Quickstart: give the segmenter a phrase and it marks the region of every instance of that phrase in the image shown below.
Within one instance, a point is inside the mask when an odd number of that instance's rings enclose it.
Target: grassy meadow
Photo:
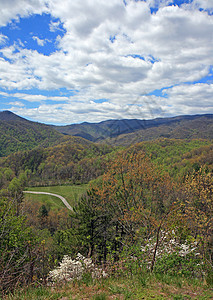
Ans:
[[[74,206],[75,204],[81,196],[82,195],[86,192],[88,186],[89,185],[86,184],[82,185],[74,185],[70,186],[64,185],[66,186],[60,185],[56,186],[36,187],[30,187],[25,189],[26,191],[47,192],[57,194],[63,196],[71,206]],[[36,201],[38,200],[52,209],[58,208],[65,207],[62,201],[58,198],[54,196],[38,194],[24,194],[25,199],[31,201]]]
[[[131,300],[147,299],[145,300],[155,299],[188,300],[186,299],[208,300],[213,299],[213,291],[203,281],[193,280],[190,281],[180,277],[170,277],[162,274],[160,278],[148,272],[143,272],[135,274],[127,274],[125,273],[118,276],[111,276],[108,278],[96,280],[92,280],[92,278],[88,276],[83,277],[82,280],[76,281],[62,285],[57,285],[50,287],[41,286],[36,288],[32,287],[25,288],[18,290],[13,294],[8,295],[3,299],[8,300],[34,300],[38,299],[43,300],[61,299],[66,300],[80,300],[84,299],[101,300],[107,300],[111,299],[118,300],[133,299]]]

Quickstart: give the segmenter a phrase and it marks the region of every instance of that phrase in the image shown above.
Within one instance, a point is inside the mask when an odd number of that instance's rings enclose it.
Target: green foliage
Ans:
[[[39,217],[44,218],[48,216],[48,211],[45,205],[42,205],[39,210]]]
[[[106,299],[106,294],[104,293],[100,293],[102,294],[98,294],[93,297],[94,300],[106,300],[107,298]]]
[[[83,273],[82,278],[82,282],[87,286],[91,285],[93,283],[94,279],[92,278],[92,274],[88,272],[87,273]]]
[[[4,171],[4,174],[6,178],[7,181],[8,179],[8,181],[12,179],[14,175],[14,173],[10,168],[6,168]]]
[[[204,285],[202,282],[198,283],[193,281],[188,281],[180,277],[167,277],[167,280],[162,276],[157,279],[155,276],[146,275],[150,277],[146,287],[140,285],[137,275],[136,275],[131,278],[124,276],[118,276],[120,277],[112,276],[107,279],[103,279],[89,283],[89,285],[85,284],[83,280],[78,282],[78,285],[76,282],[68,283],[62,286],[48,287],[39,286],[35,287],[30,286],[22,289],[17,289],[14,293],[7,296],[3,300],[23,300],[30,299],[34,300],[41,299],[45,300],[60,299],[129,299],[133,300],[148,299],[156,299],[160,300],[167,299],[191,299],[191,296],[197,299],[212,299],[212,290]]]
[[[193,254],[189,254],[184,256],[180,256],[178,252],[174,252],[170,254],[165,254],[162,258],[158,259],[155,265],[154,271],[157,273],[162,274],[166,274],[169,276],[175,276],[179,275],[180,276],[191,277],[195,278],[196,277],[200,277],[202,276],[203,262],[200,258]]]
[[[18,192],[19,193],[21,192],[22,188],[21,181],[17,178],[15,176],[9,184],[8,189],[12,194],[13,195]]]
[[[78,249],[79,242],[78,238],[79,237],[75,236],[75,231],[71,230],[73,229],[69,229],[63,230],[64,229],[60,229],[56,231],[53,237],[53,252],[56,258],[60,261],[65,254],[68,255],[72,256],[76,251],[77,247]]]
[[[128,151],[131,152],[138,152],[143,151],[150,157],[152,161],[155,165],[160,167],[160,172],[167,172],[173,177],[183,179],[186,175],[198,170],[203,165],[208,166],[209,170],[213,170],[213,166],[211,158],[213,154],[213,146],[211,141],[198,139],[192,140],[186,140],[164,139],[160,139],[158,140],[140,143],[130,147]]]
[[[206,281],[209,286],[213,286],[213,273],[212,266],[210,266],[208,265],[206,269],[206,274],[207,272],[206,277]]]
[[[1,165],[4,167],[10,167],[15,173],[17,175],[22,172],[26,172],[30,178],[29,184],[34,185],[49,185],[67,183],[71,184],[73,183],[77,184],[88,183],[89,181],[102,175],[107,166],[108,159],[107,154],[113,151],[112,147],[104,145],[97,145],[79,138],[72,137],[68,137],[64,142],[57,146],[45,148],[38,148],[22,152],[15,153],[2,160]]]
[[[8,120],[0,121],[0,156],[6,156],[12,153],[19,151],[23,151],[28,149],[32,149],[41,145],[46,147],[57,143],[67,138],[61,134],[56,131],[49,126],[46,125],[28,121],[24,119],[19,120]]]
[[[36,287],[28,287],[27,289],[21,290],[17,289],[12,293],[9,294],[6,299],[9,300],[24,300],[28,299],[33,300],[45,300],[49,299],[54,300],[61,299],[58,297],[63,297],[63,293],[58,291],[54,291],[54,293],[51,289],[44,286],[40,286]]]
[[[1,198],[0,201],[0,267],[0,281],[1,291],[13,288],[17,283],[17,285],[29,280],[31,276],[30,272],[25,274],[24,273],[24,269],[28,270],[28,264],[30,264],[31,260],[29,256],[30,246],[35,244],[36,239],[32,232],[31,228],[28,227],[26,223],[26,218],[20,215],[17,216],[16,210],[14,208],[14,204],[12,200]]]
[[[150,235],[151,231],[156,228],[157,219],[162,216],[163,211],[167,210],[173,201],[174,195],[173,186],[168,176],[163,177],[158,174],[150,161],[143,153],[131,154],[123,152],[118,154],[116,158],[112,163],[107,173],[89,190],[87,196],[83,197],[75,208],[76,217],[79,224],[77,228],[84,250],[92,255],[96,255],[100,261],[106,262],[108,253],[113,253],[114,260],[119,259],[121,250],[123,249],[123,245],[128,244],[132,245],[137,238],[140,228],[144,228],[144,238]]]
[[[88,191],[87,195],[83,196],[74,209],[75,213],[75,218],[77,221],[77,232],[78,238],[82,247],[83,255],[88,255],[86,254],[90,253],[90,255],[94,255],[95,247],[99,250],[104,242],[101,230],[103,226],[107,226],[107,220],[104,218],[107,218],[107,212],[104,214],[98,211],[98,200],[99,202],[97,195],[92,191]]]
[[[212,161],[213,149],[212,142],[208,140],[179,140],[163,139],[153,142],[142,142],[117,153],[115,149],[106,145],[94,144],[80,138],[64,138],[63,143],[57,144],[54,134],[44,146],[55,141],[56,146],[36,148],[12,154],[1,160],[0,179],[1,196],[0,209],[0,248],[0,282],[4,290],[12,290],[18,285],[37,283],[41,277],[44,284],[48,271],[65,255],[73,255],[78,252],[92,257],[96,263],[102,264],[113,274],[129,284],[127,288],[118,282],[111,282],[109,288],[101,292],[96,291],[89,297],[108,297],[108,293],[120,295],[125,299],[139,299],[143,297],[149,297],[151,292],[143,293],[149,286],[153,277],[162,275],[165,281],[176,278],[176,286],[182,287],[182,278],[204,278],[208,285],[212,284],[212,270],[208,261],[212,261],[211,221],[212,211]],[[197,241],[202,258],[192,253],[183,256],[176,250],[154,258],[153,253],[156,247],[156,253],[167,244],[160,233],[161,229],[168,233],[175,232],[175,241]],[[63,196],[76,208],[73,215],[63,207],[63,203],[57,204],[57,199],[39,195],[26,195],[23,202],[22,191],[28,182],[32,185],[43,185],[44,187],[28,188],[31,190],[52,192]],[[79,285],[89,288],[93,283],[92,277],[86,273]],[[69,187],[70,183],[86,183],[93,180],[85,196],[86,186]],[[36,297],[48,299],[52,297],[47,291],[40,289]],[[154,242],[148,254],[142,251],[142,246],[147,247],[150,239]],[[146,269],[153,260],[154,274],[150,274]],[[26,149],[34,147],[31,139]],[[57,186],[45,187],[44,185],[57,183]],[[35,130],[28,134],[33,139]],[[8,130],[12,133],[15,129],[8,126]],[[10,152],[14,146],[12,142]]]

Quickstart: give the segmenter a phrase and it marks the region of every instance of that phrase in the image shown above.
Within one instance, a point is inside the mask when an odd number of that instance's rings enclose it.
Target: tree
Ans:
[[[87,194],[83,196],[77,205],[74,209],[75,213],[75,218],[77,221],[77,234],[81,243],[81,247],[85,255],[91,256],[98,255],[98,260],[106,262],[107,248],[107,240],[109,240],[109,232],[108,230],[112,221],[108,210],[106,205],[104,207],[95,189],[91,188],[91,189]]]
[[[185,198],[184,208],[184,212],[187,218],[187,225],[190,229],[191,233],[195,239],[199,240],[200,244],[202,247],[202,252],[205,256],[209,256],[208,259],[212,262],[213,251],[212,246],[213,224],[213,177],[211,172],[206,172],[205,167],[201,167],[199,171],[186,178],[184,186]]]
[[[140,232],[140,238],[147,238],[158,229],[158,221],[169,209],[175,198],[174,187],[168,175],[159,175],[157,168],[155,168],[147,156],[143,152],[135,153],[125,152],[121,152],[115,157],[108,170],[98,181],[95,181],[87,196],[83,198],[76,208],[76,216],[79,220],[79,228],[82,232],[81,236],[86,237],[91,249],[91,254],[95,253],[106,262],[107,253],[111,252],[115,253],[114,258],[117,259],[124,246],[136,242]]]
[[[14,199],[1,198],[0,201],[0,290],[4,291],[8,289],[11,290],[16,286],[27,282],[32,280],[33,274],[33,266],[35,257],[32,257],[32,250],[35,246],[36,238],[33,234],[31,229],[27,226],[25,217],[20,215],[17,216],[16,211],[14,207]]]

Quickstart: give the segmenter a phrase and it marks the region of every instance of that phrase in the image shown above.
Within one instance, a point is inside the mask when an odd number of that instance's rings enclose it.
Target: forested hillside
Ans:
[[[138,152],[142,151],[146,153],[150,158],[153,163],[157,166],[161,166],[161,172],[168,172],[172,177],[177,178],[183,178],[187,175],[197,171],[204,166],[211,172],[213,169],[213,146],[212,141],[208,140],[200,139],[188,140],[174,139],[170,139],[165,138],[152,141],[148,141],[139,143],[132,146],[128,148],[130,152]]]
[[[156,126],[151,126],[144,128],[139,129],[134,132],[126,134],[121,134],[116,137],[104,140],[109,144],[118,145],[130,146],[130,145],[144,141],[155,140],[159,138],[180,139],[208,139],[213,140],[213,119],[212,115],[202,115],[200,116],[196,116],[189,118],[175,118],[167,122],[162,122],[163,124],[160,123]]]
[[[128,280],[129,273],[136,282],[148,282],[152,273],[152,280],[180,278],[181,282],[189,280],[205,281],[207,286],[212,285],[212,208],[213,198],[212,153],[213,149],[212,142],[207,140],[175,140],[165,139],[137,144],[125,149],[115,151],[105,145],[98,146],[90,142],[78,143],[73,137],[73,143],[67,142],[61,145],[44,149],[40,153],[35,150],[14,154],[3,160],[1,171],[1,217],[0,221],[1,249],[0,285],[3,295],[17,288],[34,284],[45,285],[49,282],[72,280],[84,280],[91,278],[90,284],[94,284],[93,273],[95,269],[100,279],[105,272],[111,278],[120,278],[121,274],[124,281]],[[67,181],[76,167],[79,175],[87,181],[97,178],[91,182],[87,192],[75,205],[73,214],[62,208],[52,210],[38,200],[31,202],[23,197],[22,191],[27,184],[38,181],[38,177],[55,182],[55,178],[62,183]],[[65,276],[65,270],[68,266],[72,271]],[[68,167],[68,173],[60,172]],[[84,269],[86,264],[90,264],[89,269]],[[78,183],[79,177],[73,178]],[[76,256],[79,251],[83,256]],[[91,258],[97,267],[90,262]],[[85,262],[83,257],[89,256]],[[63,263],[57,265],[64,258]],[[53,273],[49,272],[56,267]],[[78,271],[74,266],[78,265]],[[204,288],[201,284],[200,289]]]
[[[115,150],[111,146],[95,144],[79,137],[69,137],[68,140],[63,142],[56,146],[44,148],[40,147],[36,149],[16,152],[3,159],[0,160],[0,166],[11,168],[16,176],[22,172],[27,172],[29,179],[28,185],[48,185],[66,183],[73,184],[87,183],[91,180],[96,178],[102,174],[106,168],[107,162],[108,161],[107,154]]]
[[[148,120],[133,119],[115,120],[104,121],[99,123],[86,123],[63,126],[53,126],[56,130],[62,133],[82,137],[92,141],[99,141],[103,140],[108,143],[120,145],[128,145],[146,140],[153,140],[161,137],[174,138],[180,138],[184,139],[189,138],[213,138],[213,115],[207,115],[179,116],[178,117],[166,118],[160,118]]]
[[[50,127],[44,124],[29,121],[14,114],[8,111],[3,111],[5,112],[0,112],[0,157],[5,156],[18,151],[21,151],[36,148],[34,147],[40,146],[45,147],[60,143],[62,141],[67,138],[65,136],[54,130]]]
[[[198,132],[196,120],[188,120],[190,128],[184,122],[185,130],[179,133],[183,138],[160,138],[133,144],[129,146],[117,147],[102,143],[95,143],[80,137],[65,136],[48,129],[45,125],[32,123],[10,114],[11,120],[3,121],[13,133],[16,132],[19,141],[27,139],[26,149],[18,151],[0,159],[0,291],[3,298],[8,299],[9,295],[19,295],[14,299],[22,299],[20,294],[24,293],[24,298],[38,299],[37,291],[42,291],[42,299],[48,299],[45,292],[55,293],[57,286],[63,287],[66,283],[66,294],[55,295],[56,300],[65,295],[69,297],[81,293],[87,289],[94,289],[98,286],[110,296],[137,299],[145,297],[144,291],[151,286],[158,290],[159,295],[165,295],[165,299],[176,299],[173,291],[179,289],[185,297],[197,287],[201,296],[209,295],[207,299],[211,299],[211,289],[213,282],[212,262],[213,256],[212,223],[213,207],[213,144],[211,138],[211,120],[207,125],[206,121],[200,123],[200,132],[205,132],[207,139],[193,139],[193,133],[189,138],[188,133]],[[40,190],[45,187],[45,191],[60,191],[59,186],[65,186],[73,207],[73,211],[66,209],[62,203],[58,206],[36,195],[32,197],[24,195],[23,191],[34,186],[33,191]],[[81,198],[77,197],[73,184],[81,189]],[[23,127],[24,136],[18,135]],[[28,138],[27,127],[32,134]],[[9,151],[7,147],[1,151]],[[165,283],[168,287],[165,292]]]
[[[98,123],[89,123],[85,122],[81,124],[75,124],[64,126],[52,126],[29,121],[14,114],[8,111],[0,112],[0,156],[6,156],[17,151],[28,150],[32,149],[38,146],[46,147],[58,144],[64,140],[68,140],[70,136],[78,136],[93,142],[102,142],[117,146],[127,146],[144,141],[157,139],[162,137],[176,139],[213,139],[213,114],[205,115],[183,116],[168,118],[161,118],[150,120],[139,120],[135,119],[131,120],[111,120]]]
[[[19,152],[12,154],[7,157],[0,160],[0,166],[12,169],[16,176],[23,172],[27,172],[29,179],[28,185],[47,185],[67,183],[72,184],[76,184],[87,183],[91,180],[96,178],[104,173],[107,168],[108,163],[112,160],[116,152],[119,148],[114,148],[105,144],[95,144],[79,137],[70,137],[69,140],[53,147],[41,148]],[[196,140],[186,140],[168,139],[164,138],[159,140],[143,142],[133,145],[128,148],[128,152],[138,152],[143,151],[146,155],[150,157],[154,164],[161,165],[161,170],[169,172],[170,175],[179,177],[185,175],[189,172],[196,170],[205,165],[212,169],[213,146],[211,141],[202,139]]]

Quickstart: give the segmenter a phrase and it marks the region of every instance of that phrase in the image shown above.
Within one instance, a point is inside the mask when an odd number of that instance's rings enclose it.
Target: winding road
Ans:
[[[73,209],[70,205],[65,198],[60,195],[47,192],[43,192],[29,191],[23,191],[23,193],[37,194],[41,194],[53,196],[58,197],[64,204],[67,208],[73,212]]]

